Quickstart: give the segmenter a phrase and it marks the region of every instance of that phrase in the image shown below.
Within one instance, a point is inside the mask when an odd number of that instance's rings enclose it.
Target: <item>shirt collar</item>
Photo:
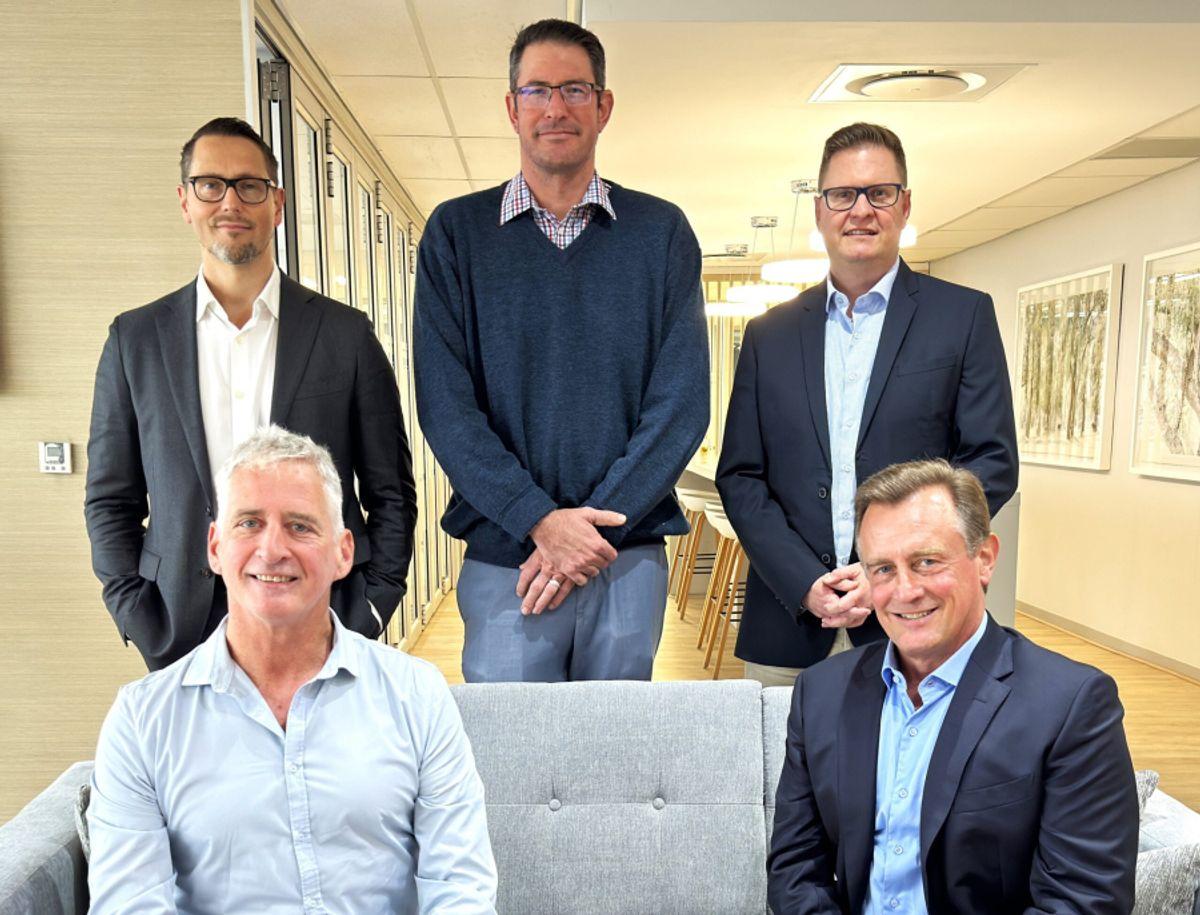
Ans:
[[[280,288],[280,270],[276,264],[266,283],[255,299],[254,306],[255,314],[264,306],[276,320],[279,316]],[[204,316],[211,308],[217,316],[224,316],[224,311],[205,280],[202,267],[198,273],[196,287],[196,317],[197,324]]]
[[[535,200],[521,171],[506,184],[501,204],[500,225],[505,224],[530,209],[546,212]],[[609,197],[610,185],[604,182],[595,171],[581,199],[572,209],[591,204],[598,206],[605,210],[613,220],[617,218]]]
[[[985,610],[982,620],[974,633],[960,648],[929,675],[926,680],[935,678],[952,687],[957,687],[967,664],[975,648],[982,639],[988,623],[988,615]],[[898,676],[902,680],[903,676],[900,670],[893,643],[889,641],[885,650],[883,665],[881,673],[886,686],[890,689]]]
[[[868,313],[885,308],[890,299],[891,292],[898,274],[900,259],[898,256],[889,271],[866,293],[858,300],[863,303],[862,307],[855,303],[857,313]],[[838,307],[837,298],[840,294],[849,306],[848,297],[838,291],[833,284],[831,274],[826,279],[826,292],[827,313]],[[873,296],[875,292],[882,298],[877,299]]]
[[[228,620],[227,615],[211,635],[192,653],[182,680],[184,686],[210,686],[218,693],[228,692],[236,670],[241,670],[230,654],[226,636]],[[312,679],[317,680],[330,679],[343,669],[356,678],[360,674],[360,665],[353,641],[331,608],[329,611],[333,627],[333,642],[331,650],[321,669]]]

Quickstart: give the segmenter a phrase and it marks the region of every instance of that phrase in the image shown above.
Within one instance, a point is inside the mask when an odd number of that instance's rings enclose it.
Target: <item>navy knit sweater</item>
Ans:
[[[467,540],[467,558],[516,568],[535,549],[528,532],[549,511],[586,505],[625,514],[625,526],[597,529],[616,547],[656,542],[687,529],[671,490],[707,430],[709,397],[707,348],[698,244],[681,210],[665,201],[613,185],[609,196],[617,220],[598,210],[581,236],[561,251],[536,227],[531,210],[499,226],[502,186],[443,203],[431,215],[419,247],[414,324],[414,353],[417,405],[422,431],[455,490],[441,523],[450,535]]]

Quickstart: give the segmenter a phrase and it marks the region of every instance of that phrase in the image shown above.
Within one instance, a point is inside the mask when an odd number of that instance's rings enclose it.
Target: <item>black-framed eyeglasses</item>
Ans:
[[[267,179],[251,177],[228,179],[217,176],[203,175],[189,177],[188,181],[198,199],[204,202],[218,202],[223,200],[229,188],[233,187],[239,199],[245,204],[259,204],[265,201],[268,195],[269,189],[276,186],[274,182]]]
[[[895,205],[904,187],[898,183],[885,183],[861,187],[835,187],[824,189],[820,193],[827,207],[834,211],[847,211],[854,207],[859,196],[865,196],[869,204],[875,208],[887,208]]]
[[[532,108],[548,108],[554,90],[558,90],[565,104],[573,107],[588,104],[592,99],[595,92],[603,91],[603,87],[590,82],[578,81],[572,81],[561,84],[552,85],[544,84],[535,84],[518,87],[515,94],[522,101]]]

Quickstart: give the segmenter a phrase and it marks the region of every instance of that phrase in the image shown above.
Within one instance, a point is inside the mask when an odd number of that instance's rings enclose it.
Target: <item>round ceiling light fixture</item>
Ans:
[[[986,78],[976,73],[957,70],[914,69],[873,74],[856,79],[846,84],[846,89],[856,94],[880,101],[918,101],[950,99],[978,89],[986,84]]]

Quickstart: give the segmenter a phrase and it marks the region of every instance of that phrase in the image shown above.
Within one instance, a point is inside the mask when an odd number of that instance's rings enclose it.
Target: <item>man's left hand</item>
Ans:
[[[521,566],[516,589],[517,596],[523,598],[521,610],[523,614],[538,615],[544,611],[557,609],[576,585],[569,577],[554,568],[543,559],[540,549],[536,549]],[[593,578],[600,570],[589,568],[586,574]]]

